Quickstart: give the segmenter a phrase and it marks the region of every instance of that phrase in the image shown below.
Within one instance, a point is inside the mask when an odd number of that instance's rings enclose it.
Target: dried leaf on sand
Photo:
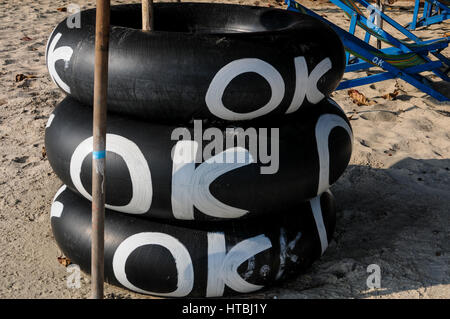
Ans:
[[[37,77],[33,75],[17,74],[16,73],[15,80],[16,82],[20,82],[26,79],[30,79],[35,78]]]
[[[351,89],[347,91],[347,92],[350,98],[352,99],[353,103],[357,104],[359,106],[365,105],[368,106],[376,104],[376,102],[369,99],[357,90],[355,89]]]
[[[383,98],[387,100],[395,100],[398,95],[400,92],[401,91],[397,89],[392,92],[381,96],[383,97]]]
[[[56,11],[63,12],[67,12],[67,8],[65,7],[60,7],[56,9],[58,10]]]
[[[69,266],[71,264],[71,260],[69,258],[62,256],[58,257],[57,258],[58,262],[65,267]]]

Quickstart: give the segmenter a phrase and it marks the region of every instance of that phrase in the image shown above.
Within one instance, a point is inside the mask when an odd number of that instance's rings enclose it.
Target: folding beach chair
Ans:
[[[415,30],[417,27],[426,26],[444,21],[450,18],[450,0],[424,0],[424,5],[423,14],[421,18],[419,18],[419,12],[420,0],[415,0],[415,4],[412,22],[408,25],[408,29]]]
[[[357,62],[347,65],[346,72],[351,72],[376,67],[380,67],[384,72],[367,76],[360,78],[342,81],[338,87],[337,90],[368,84],[395,78],[400,78],[424,92],[440,101],[449,101],[450,99],[432,88],[428,80],[418,73],[428,71],[432,71],[439,74],[448,81],[448,78],[438,70],[444,66],[443,61],[433,61],[423,56],[416,51],[403,52],[397,48],[386,51],[379,50],[329,21],[312,11],[292,0],[285,0],[289,10],[310,15],[328,24],[340,37],[347,52],[348,52],[357,58]]]
[[[436,57],[445,65],[444,70],[435,70],[434,73],[446,81],[450,80],[447,76],[450,65],[450,60],[441,54],[440,52],[446,48],[450,41],[450,37],[439,38],[427,41],[423,41],[377,8],[370,4],[365,0],[329,0],[343,10],[351,19],[349,32],[354,35],[356,26],[361,27],[366,33],[364,41],[369,43],[371,35],[392,47],[380,50],[384,53],[389,54],[406,53],[415,52],[426,60],[431,61],[426,57],[429,53]],[[373,23],[376,15],[380,16],[381,19],[386,22],[401,33],[408,38],[409,42],[400,40],[390,34]],[[360,3],[370,13],[368,18],[364,13],[356,4],[356,2]],[[350,57],[347,52],[347,62]]]

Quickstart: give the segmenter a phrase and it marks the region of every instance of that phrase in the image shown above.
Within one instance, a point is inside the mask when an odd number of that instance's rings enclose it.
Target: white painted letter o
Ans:
[[[254,58],[247,58],[232,61],[217,72],[208,89],[205,100],[207,106],[211,113],[220,118],[227,120],[250,120],[264,115],[275,109],[281,102],[285,93],[285,85],[282,77],[278,71],[270,64],[262,60]],[[248,72],[257,73],[267,80],[271,88],[271,98],[267,104],[257,110],[246,113],[237,113],[230,110],[225,107],[222,100],[223,95],[226,88],[233,79],[239,75]]]
[[[150,209],[153,193],[150,169],[144,156],[136,144],[129,140],[121,136],[113,134],[107,134],[106,139],[106,151],[113,152],[121,156],[125,162],[129,171],[132,185],[132,197],[129,203],[123,206],[117,206],[106,204],[106,208],[125,213],[134,214],[141,214],[145,213]],[[82,183],[80,175],[83,161],[87,155],[91,153],[93,149],[93,138],[89,137],[79,144],[72,155],[70,163],[70,175],[73,183],[77,190],[88,200],[92,200],[92,196],[87,192]]]
[[[192,262],[189,252],[183,244],[175,238],[167,234],[155,232],[146,232],[133,235],[124,240],[117,248],[113,258],[113,269],[116,279],[124,286],[132,290],[140,293],[157,295],[161,296],[182,297],[186,296],[192,291],[194,280],[194,274]],[[136,249],[145,245],[159,245],[169,250],[174,258],[177,271],[177,288],[174,292],[164,293],[152,292],[141,289],[133,285],[127,278],[125,270],[126,261],[131,253]]]

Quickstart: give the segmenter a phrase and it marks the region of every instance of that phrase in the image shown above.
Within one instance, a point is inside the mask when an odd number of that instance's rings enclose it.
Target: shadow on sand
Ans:
[[[349,166],[345,173],[332,188],[337,200],[338,217],[334,240],[320,260],[315,263],[309,271],[278,287],[265,291],[265,297],[292,298],[361,298],[415,290],[409,297],[420,297],[420,293],[436,285],[450,284],[450,159],[432,160],[406,158],[386,169],[377,169],[366,166]],[[371,264],[378,264],[381,269],[381,289],[368,289],[366,282],[369,275],[366,268]]]

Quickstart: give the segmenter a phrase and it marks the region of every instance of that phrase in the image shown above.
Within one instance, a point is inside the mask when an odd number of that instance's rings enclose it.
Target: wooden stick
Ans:
[[[376,2],[377,6],[377,10],[378,9],[382,12],[384,12],[384,7],[381,2],[381,0],[377,0]],[[383,20],[380,15],[379,17],[378,15],[377,20],[378,20],[377,27],[383,28]],[[381,49],[382,44],[381,41],[382,40],[377,39],[377,49]]]
[[[154,29],[153,14],[153,9],[154,5],[153,4],[153,0],[142,0],[142,30],[145,31],[151,31]]]
[[[95,63],[94,80],[93,123],[93,144],[92,167],[92,235],[91,258],[91,287],[93,299],[103,299],[104,271],[104,233],[105,187],[106,126],[107,106],[108,64],[109,42],[110,14],[110,0],[97,0],[96,5]]]
[[[385,10],[385,8],[384,1],[383,4],[380,0],[380,10],[383,14]],[[384,20],[383,20],[380,15],[380,28],[383,29]],[[377,48],[380,49],[382,48],[382,43],[380,39],[379,41],[379,45],[377,42]]]

